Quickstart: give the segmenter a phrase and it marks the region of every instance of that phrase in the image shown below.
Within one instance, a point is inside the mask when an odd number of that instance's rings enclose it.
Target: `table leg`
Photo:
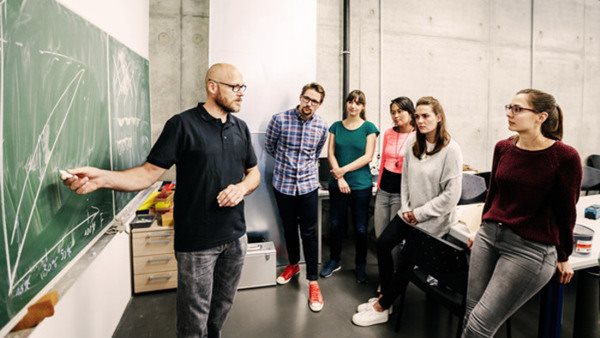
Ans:
[[[553,278],[542,290],[540,293],[541,298],[540,305],[538,328],[538,338],[559,338],[561,331],[563,307],[564,287],[563,285],[559,283]]]
[[[318,198],[318,216],[317,223],[318,235],[318,263],[322,263],[322,204],[323,198],[319,197]]]

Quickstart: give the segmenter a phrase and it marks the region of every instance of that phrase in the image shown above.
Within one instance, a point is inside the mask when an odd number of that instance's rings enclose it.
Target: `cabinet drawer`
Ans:
[[[174,254],[167,254],[165,255],[139,256],[133,258],[134,274],[143,274],[160,272],[165,271],[171,271],[177,269],[177,265],[176,260]]]
[[[172,231],[161,231],[159,232],[155,232],[134,234],[133,239],[133,257],[148,255],[163,254],[174,253],[174,236]]]
[[[134,289],[136,293],[144,292],[167,289],[176,288],[177,284],[177,271],[169,271],[163,272],[137,275],[134,276]]]

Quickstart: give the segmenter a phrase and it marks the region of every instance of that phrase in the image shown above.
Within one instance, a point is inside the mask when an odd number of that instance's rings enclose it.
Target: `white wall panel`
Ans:
[[[316,80],[316,0],[295,0],[291,1],[263,0],[259,7],[253,2],[242,0],[222,0],[210,2],[209,63],[225,62],[235,64],[241,72],[248,87],[239,117],[244,119],[252,133],[264,132],[272,115],[298,105],[300,91],[303,85]]]
[[[110,240],[108,244],[97,252],[94,247],[82,257],[81,266],[76,265],[75,269],[83,269],[73,276],[68,275],[64,279],[77,278],[64,294],[59,295],[60,299],[56,306],[54,315],[41,322],[31,333],[28,337],[33,338],[59,337],[66,338],[103,338],[113,335],[120,321],[122,315],[131,297],[131,268],[129,259],[130,249],[130,239],[127,233],[121,232],[111,238],[101,239],[100,241]],[[87,262],[87,266],[82,264]]]

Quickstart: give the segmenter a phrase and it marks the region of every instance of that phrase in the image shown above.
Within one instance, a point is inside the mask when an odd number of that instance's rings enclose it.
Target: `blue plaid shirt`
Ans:
[[[305,121],[301,118],[298,109],[294,108],[274,115],[267,126],[265,147],[267,152],[275,158],[275,162],[272,183],[275,189],[283,194],[293,196],[306,194],[313,191],[319,187],[317,163],[319,156],[327,138],[328,127],[324,120],[318,115],[313,115],[309,120]]]

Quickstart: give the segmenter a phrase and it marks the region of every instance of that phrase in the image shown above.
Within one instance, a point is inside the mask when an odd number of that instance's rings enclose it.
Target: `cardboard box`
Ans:
[[[247,252],[244,263],[239,284],[238,289],[242,289],[267,286],[272,286],[276,284],[276,251],[273,242],[262,242],[258,243],[248,243]]]

